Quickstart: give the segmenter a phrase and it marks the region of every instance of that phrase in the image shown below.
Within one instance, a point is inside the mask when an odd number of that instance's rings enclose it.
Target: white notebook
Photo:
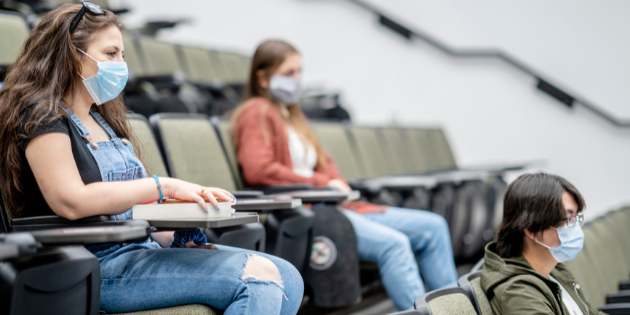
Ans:
[[[235,210],[231,209],[230,203],[219,203],[219,209],[214,208],[210,203],[206,203],[209,206],[208,213],[200,207],[198,203],[168,199],[161,204],[156,203],[152,204],[136,205],[132,207],[133,219],[152,221],[150,220],[197,220],[209,218],[225,217],[230,218]]]

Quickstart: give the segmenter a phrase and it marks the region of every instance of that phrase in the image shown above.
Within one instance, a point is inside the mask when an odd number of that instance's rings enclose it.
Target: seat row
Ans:
[[[587,301],[603,312],[612,315],[630,314],[630,245],[627,241],[630,237],[630,207],[626,207],[613,211],[586,224],[583,229],[585,236],[585,242],[584,247],[574,260],[565,263],[575,278]],[[431,315],[450,314],[479,315],[495,315],[489,301],[480,284],[481,269],[483,265],[482,261],[471,272],[461,277],[458,282],[459,287],[436,290],[425,294],[417,299],[414,306],[415,310],[399,312],[390,315]]]
[[[339,123],[312,122],[312,127],[322,141],[323,146],[337,162],[341,173],[349,179],[352,187],[360,191],[364,199],[394,206],[403,205],[412,208],[432,210],[446,217],[451,229],[454,250],[456,257],[466,260],[479,259],[484,245],[493,238],[495,231],[502,219],[501,199],[506,187],[498,171],[456,171],[446,137],[440,129],[403,128],[368,128]],[[271,187],[247,187],[241,175],[228,121],[200,114],[163,113],[150,116],[151,129],[142,115],[129,115],[135,133],[142,145],[141,155],[149,171],[159,176],[170,176],[208,186],[218,186],[233,191],[252,189],[270,191]],[[398,156],[398,160],[419,162],[420,167],[398,165],[391,157],[387,163],[382,155],[386,152]],[[385,168],[391,169],[393,174],[412,174],[403,176],[376,176],[390,173],[376,170],[371,161],[378,161],[380,155]],[[443,154],[449,156],[451,163],[447,166],[442,159],[433,155]],[[411,149],[430,158],[417,158],[410,154]],[[399,146],[381,147],[398,141]],[[429,164],[436,160],[443,164]],[[444,153],[440,148],[444,148],[450,152]]]
[[[123,31],[123,41],[125,48],[125,57],[130,73],[130,79],[124,91],[128,108],[133,111],[147,117],[157,112],[173,112],[198,113],[220,115],[234,108],[240,100],[248,74],[250,58],[239,54],[229,52],[209,50],[201,48],[181,45],[175,45],[132,31]]]
[[[492,238],[501,218],[501,198],[506,186],[500,175],[505,169],[465,171],[459,170],[444,134],[440,129],[402,128],[374,128],[322,122],[312,124],[324,147],[338,164],[341,173],[371,201],[388,205],[431,210],[445,217],[451,226],[453,245],[456,257],[464,260],[477,258],[483,245]],[[125,58],[131,74],[125,93],[127,108],[146,117],[158,112],[181,112],[220,115],[238,105],[250,62],[248,58],[237,54],[171,44],[137,33],[125,30],[123,37],[125,48]],[[24,19],[12,13],[0,12],[0,48],[0,65],[9,65],[14,59],[29,31]],[[228,150],[233,174],[239,174],[233,155]],[[234,180],[239,187],[243,187],[241,178],[237,175]]]
[[[175,45],[157,40],[151,36],[143,35],[136,31],[127,30],[122,32],[125,51],[125,58],[129,71],[129,79],[124,91],[127,106],[133,111],[146,116],[159,112],[173,112],[202,113],[220,115],[236,106],[240,100],[248,73],[250,57],[227,51],[210,50],[191,46]],[[2,81],[7,67],[14,62],[30,31],[27,21],[19,13],[0,10],[0,83]]]
[[[507,186],[502,177],[503,173],[512,168],[519,168],[524,166],[491,166],[468,170],[458,168],[448,141],[443,131],[437,128],[401,127],[371,127],[329,122],[312,122],[312,127],[325,149],[336,162],[341,173],[349,180],[351,187],[359,190],[373,202],[418,209],[429,210],[444,216],[449,224],[455,257],[464,260],[478,259],[485,244],[493,238],[502,218],[502,205],[503,195]]]

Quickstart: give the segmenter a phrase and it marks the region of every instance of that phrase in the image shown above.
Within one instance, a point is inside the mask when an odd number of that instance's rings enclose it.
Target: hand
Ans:
[[[190,242],[185,244],[184,248],[191,248],[204,249],[217,250],[217,247],[213,244],[209,244],[197,245],[193,242]]]
[[[333,187],[337,188],[339,191],[344,192],[351,192],[352,190],[348,184],[343,180],[339,179],[333,179],[329,181],[328,181],[327,185]]]
[[[209,209],[204,199],[205,198],[216,208],[218,205],[218,200],[232,203],[236,202],[236,198],[229,192],[221,188],[209,187],[205,187],[180,180],[172,178],[159,178],[162,184],[164,196],[168,196],[177,199],[197,202],[204,210]]]

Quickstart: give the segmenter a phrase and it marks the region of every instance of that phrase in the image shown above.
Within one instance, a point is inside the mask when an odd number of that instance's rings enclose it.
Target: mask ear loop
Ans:
[[[100,61],[98,61],[89,55],[85,52],[78,48],[75,49],[79,50],[81,53],[85,54],[85,55],[93,60],[98,63]]]
[[[97,64],[98,66],[99,61],[96,60],[96,59],[89,55],[85,52],[78,48],[75,48],[79,51],[88,57],[98,63]],[[79,73],[78,73],[80,77],[84,80],[87,80]]]
[[[548,249],[552,249],[552,248],[556,249],[555,248],[544,244],[536,239],[535,235],[534,237],[534,241],[539,244]],[[554,227],[550,227],[553,229],[557,231],[558,229]]]

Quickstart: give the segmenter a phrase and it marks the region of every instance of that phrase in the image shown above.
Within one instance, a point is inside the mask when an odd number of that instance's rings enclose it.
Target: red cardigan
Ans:
[[[327,167],[323,168],[317,164],[313,177],[309,178],[296,175],[293,171],[285,123],[276,109],[265,98],[252,98],[240,106],[250,106],[239,117],[235,127],[235,132],[237,143],[237,159],[242,168],[243,176],[248,185],[257,186],[272,185],[292,183],[309,183],[315,186],[324,186],[332,179],[343,179],[332,159],[326,154]],[[263,128],[267,131],[267,144],[262,132]]]
[[[344,180],[333,161],[328,154],[324,153],[327,164],[326,168],[317,165],[311,178],[296,175],[293,171],[286,130],[286,126],[281,116],[265,98],[252,98],[240,106],[249,106],[239,117],[235,127],[235,131],[237,143],[237,159],[241,166],[244,179],[248,185],[261,186],[294,183],[309,183],[315,186],[325,186],[332,179]],[[341,203],[344,208],[360,213],[385,212],[388,207],[359,201]],[[262,131],[264,127],[267,137],[267,144]]]

